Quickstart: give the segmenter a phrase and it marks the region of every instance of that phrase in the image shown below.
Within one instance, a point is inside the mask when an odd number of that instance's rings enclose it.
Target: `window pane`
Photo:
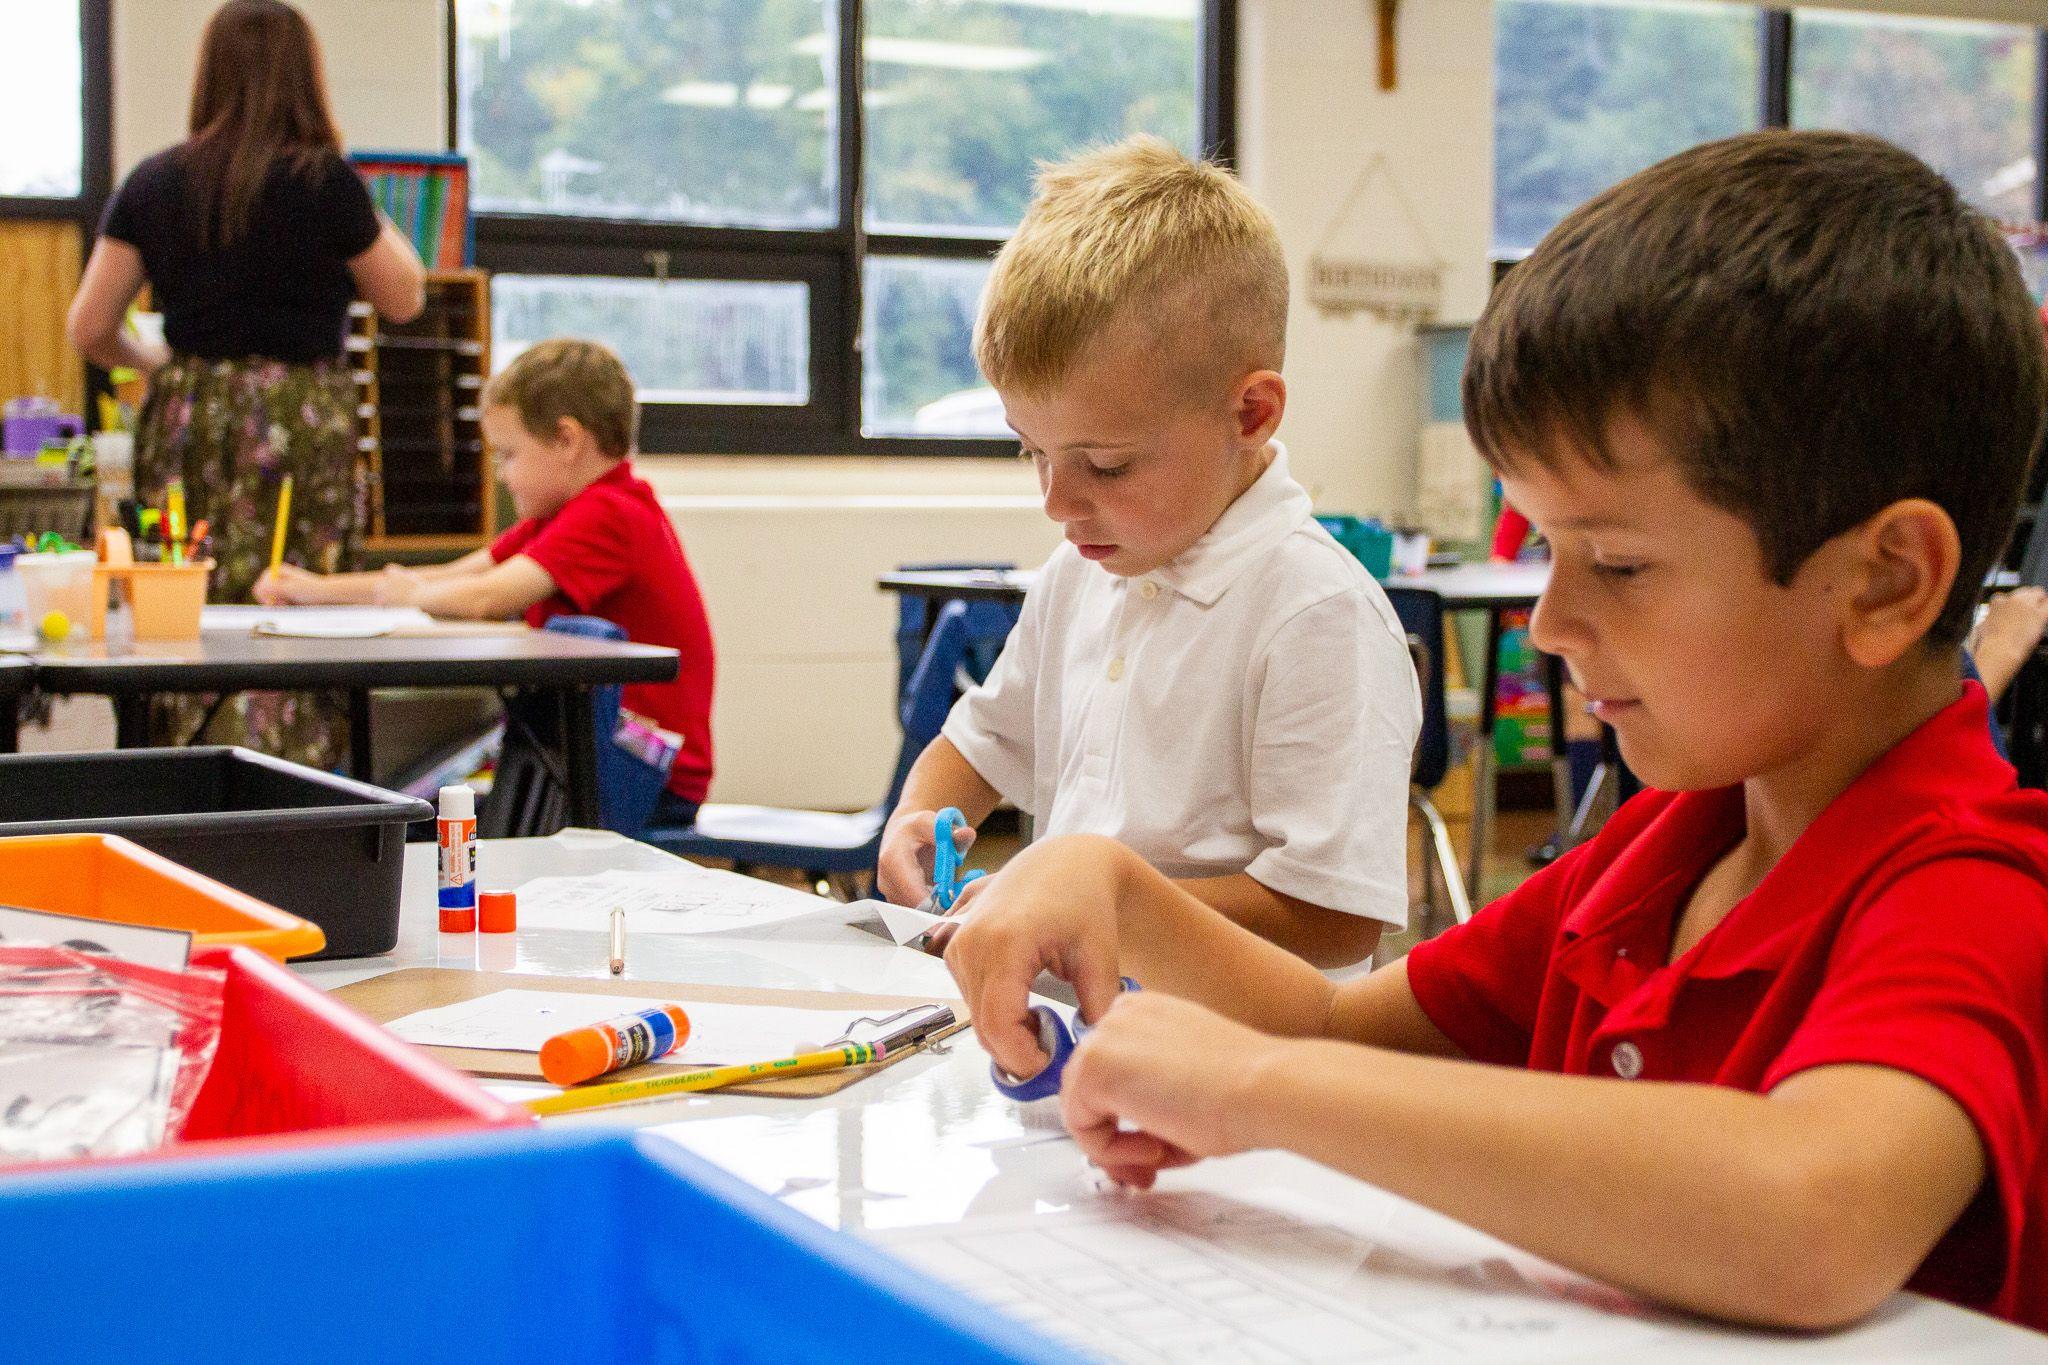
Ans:
[[[809,402],[809,287],[797,282],[704,280],[660,281],[586,276],[530,276],[498,274],[492,280],[493,364],[500,369],[533,342],[564,335],[599,338],[618,352],[634,378],[642,402],[797,405]]]
[[[7,41],[0,44],[0,195],[61,198],[77,197],[82,191],[83,143],[82,110],[82,58],[78,4],[55,0],[15,0],[5,4]]]
[[[2036,48],[2033,30],[2019,26],[1813,12],[1796,15],[1793,49],[1792,117],[1795,126],[1840,128],[1880,135],[1921,156],[1950,179],[1972,203],[1992,214],[2014,219],[2032,218],[2035,175],[2032,142]]]
[[[1000,234],[1015,226],[1027,204],[1038,159],[1057,159],[1092,143],[1150,131],[1194,153],[1199,135],[1200,0],[868,0],[866,13],[866,186],[869,224],[879,230]]]
[[[1614,0],[1500,0],[1496,7],[1496,250],[1515,253],[1532,247],[1571,209],[1606,187],[1686,147],[1758,127],[1761,121],[1759,16],[1755,7],[1667,0],[1619,3]]]
[[[996,392],[984,384],[971,354],[972,324],[991,266],[985,261],[870,256],[864,272],[864,321],[863,431],[873,436],[1006,436],[1010,435]]]
[[[688,4],[656,4],[643,0],[458,0],[460,143],[474,160],[476,206],[483,211],[546,213],[770,227],[816,227],[836,221],[834,6],[823,0],[695,0]]]

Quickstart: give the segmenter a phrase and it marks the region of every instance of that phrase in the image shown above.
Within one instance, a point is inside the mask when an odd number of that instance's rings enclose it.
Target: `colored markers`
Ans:
[[[542,1073],[551,1084],[568,1087],[604,1074],[664,1056],[686,1042],[691,1029],[687,1015],[680,1006],[664,1005],[622,1015],[598,1024],[567,1031],[545,1041],[539,1054]]]

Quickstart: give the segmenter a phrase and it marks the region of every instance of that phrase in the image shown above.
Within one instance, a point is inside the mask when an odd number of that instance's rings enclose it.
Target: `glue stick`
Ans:
[[[443,933],[468,933],[476,931],[476,830],[474,792],[467,786],[457,785],[440,788],[437,823],[439,928]]]
[[[570,1086],[622,1068],[664,1056],[687,1041],[690,1030],[689,1018],[680,1006],[664,1005],[626,1014],[598,1024],[568,1031],[547,1040],[539,1051],[542,1073],[552,1085]]]

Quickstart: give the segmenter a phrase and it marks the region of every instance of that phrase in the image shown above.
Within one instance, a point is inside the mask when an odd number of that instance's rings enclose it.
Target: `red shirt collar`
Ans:
[[[1989,741],[1986,694],[1977,682],[1967,681],[1961,696],[1872,763],[1820,814],[1758,886],[1674,966],[1687,978],[1714,978],[1777,968],[1805,934],[1811,917],[1845,901],[1873,867],[1898,850],[1913,825],[1943,820],[1942,807],[1971,804],[2015,790],[2015,774]],[[1744,832],[1743,790],[1740,785],[1707,791],[1648,795],[1663,805],[1610,861],[1563,921],[1558,968],[1587,994],[1611,1006],[1665,966],[1677,914],[1685,896]]]

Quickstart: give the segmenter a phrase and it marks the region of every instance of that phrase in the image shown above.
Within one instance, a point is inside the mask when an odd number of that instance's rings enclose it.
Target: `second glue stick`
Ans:
[[[477,927],[475,796],[472,789],[462,784],[440,788],[437,819],[439,928],[442,933],[473,933]]]
[[[664,1056],[687,1041],[691,1025],[682,1007],[667,1004],[623,1015],[601,1023],[568,1031],[547,1040],[539,1051],[542,1073],[551,1084],[567,1087],[619,1069]]]

